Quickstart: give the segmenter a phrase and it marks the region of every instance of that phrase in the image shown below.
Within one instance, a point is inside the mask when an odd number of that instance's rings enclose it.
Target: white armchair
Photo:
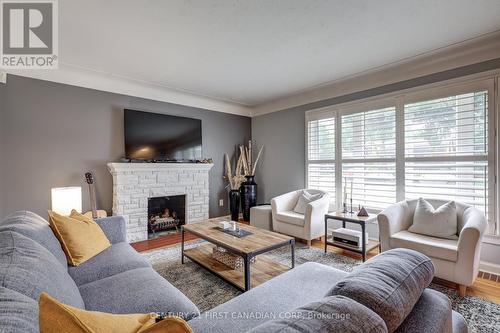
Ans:
[[[409,232],[407,229],[412,225],[414,213],[418,200],[410,200],[400,202],[390,206],[381,212],[378,216],[381,246],[383,252],[393,248],[410,248],[425,254],[431,258],[436,269],[436,277],[459,284],[460,295],[465,296],[467,286],[472,285],[477,276],[479,268],[479,260],[482,236],[486,227],[486,220],[483,212],[471,206],[456,201],[458,229],[458,240],[442,239]],[[436,209],[447,201],[439,200],[426,200]]]
[[[328,213],[330,201],[328,193],[318,190],[308,189],[307,191],[312,194],[321,193],[323,196],[319,199],[311,202],[307,204],[305,214],[301,214],[294,212],[294,208],[302,191],[302,190],[293,191],[271,199],[273,231],[281,233],[306,240],[309,246],[311,245],[311,240],[319,237],[324,236],[324,216]]]

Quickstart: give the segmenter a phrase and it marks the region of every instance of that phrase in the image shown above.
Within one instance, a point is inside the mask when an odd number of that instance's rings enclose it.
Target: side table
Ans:
[[[340,248],[357,253],[362,254],[363,262],[366,261],[366,254],[375,248],[380,246],[380,242],[376,241],[370,240],[366,244],[366,223],[377,216],[373,214],[369,214],[369,216],[358,216],[354,213],[333,212],[325,215],[325,246],[324,251],[327,252],[327,247],[328,245]],[[347,223],[352,223],[357,224],[361,226],[362,238],[362,245],[361,249],[357,247],[339,243],[328,240],[328,220],[337,220],[342,222],[343,229],[345,228]]]

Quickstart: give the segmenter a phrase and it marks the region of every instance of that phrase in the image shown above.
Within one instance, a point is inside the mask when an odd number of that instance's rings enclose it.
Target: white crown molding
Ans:
[[[152,83],[121,77],[108,73],[103,73],[64,64],[60,62],[58,70],[8,70],[9,75],[10,74],[59,83],[103,91],[137,97],[188,106],[227,113],[245,116],[251,116],[251,109],[247,106],[240,104],[216,99],[187,92],[177,90]]]
[[[415,78],[485,61],[500,57],[500,31],[492,33],[455,44],[400,61],[365,71],[360,73],[292,94],[289,96],[253,107],[252,116],[256,116],[279,111],[306,104],[370,89]]]

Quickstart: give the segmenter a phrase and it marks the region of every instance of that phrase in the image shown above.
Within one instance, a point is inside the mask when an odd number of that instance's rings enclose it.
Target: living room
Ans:
[[[500,2],[496,0],[468,1],[234,1],[129,1],[1,0],[0,123],[0,332],[500,332],[500,214],[498,136],[500,100]]]

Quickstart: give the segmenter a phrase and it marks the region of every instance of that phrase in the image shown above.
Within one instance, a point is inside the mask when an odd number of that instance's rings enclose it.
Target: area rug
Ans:
[[[184,265],[181,264],[180,255],[180,245],[169,248],[143,253],[144,257],[151,263],[156,271],[181,291],[199,307],[202,312],[209,310],[241,294],[236,288],[187,259]],[[469,332],[500,332],[500,304],[496,304],[477,297],[469,296],[460,299],[457,291],[437,284],[432,283],[430,287],[444,293],[450,298],[454,310],[462,314],[468,323]],[[296,265],[311,261],[320,263],[349,272],[362,261],[331,252],[326,254],[318,248],[310,248],[298,245],[295,254]],[[283,248],[267,253],[266,255],[286,265],[290,265],[290,252],[288,248]],[[185,247],[196,246],[203,241],[194,241]]]

